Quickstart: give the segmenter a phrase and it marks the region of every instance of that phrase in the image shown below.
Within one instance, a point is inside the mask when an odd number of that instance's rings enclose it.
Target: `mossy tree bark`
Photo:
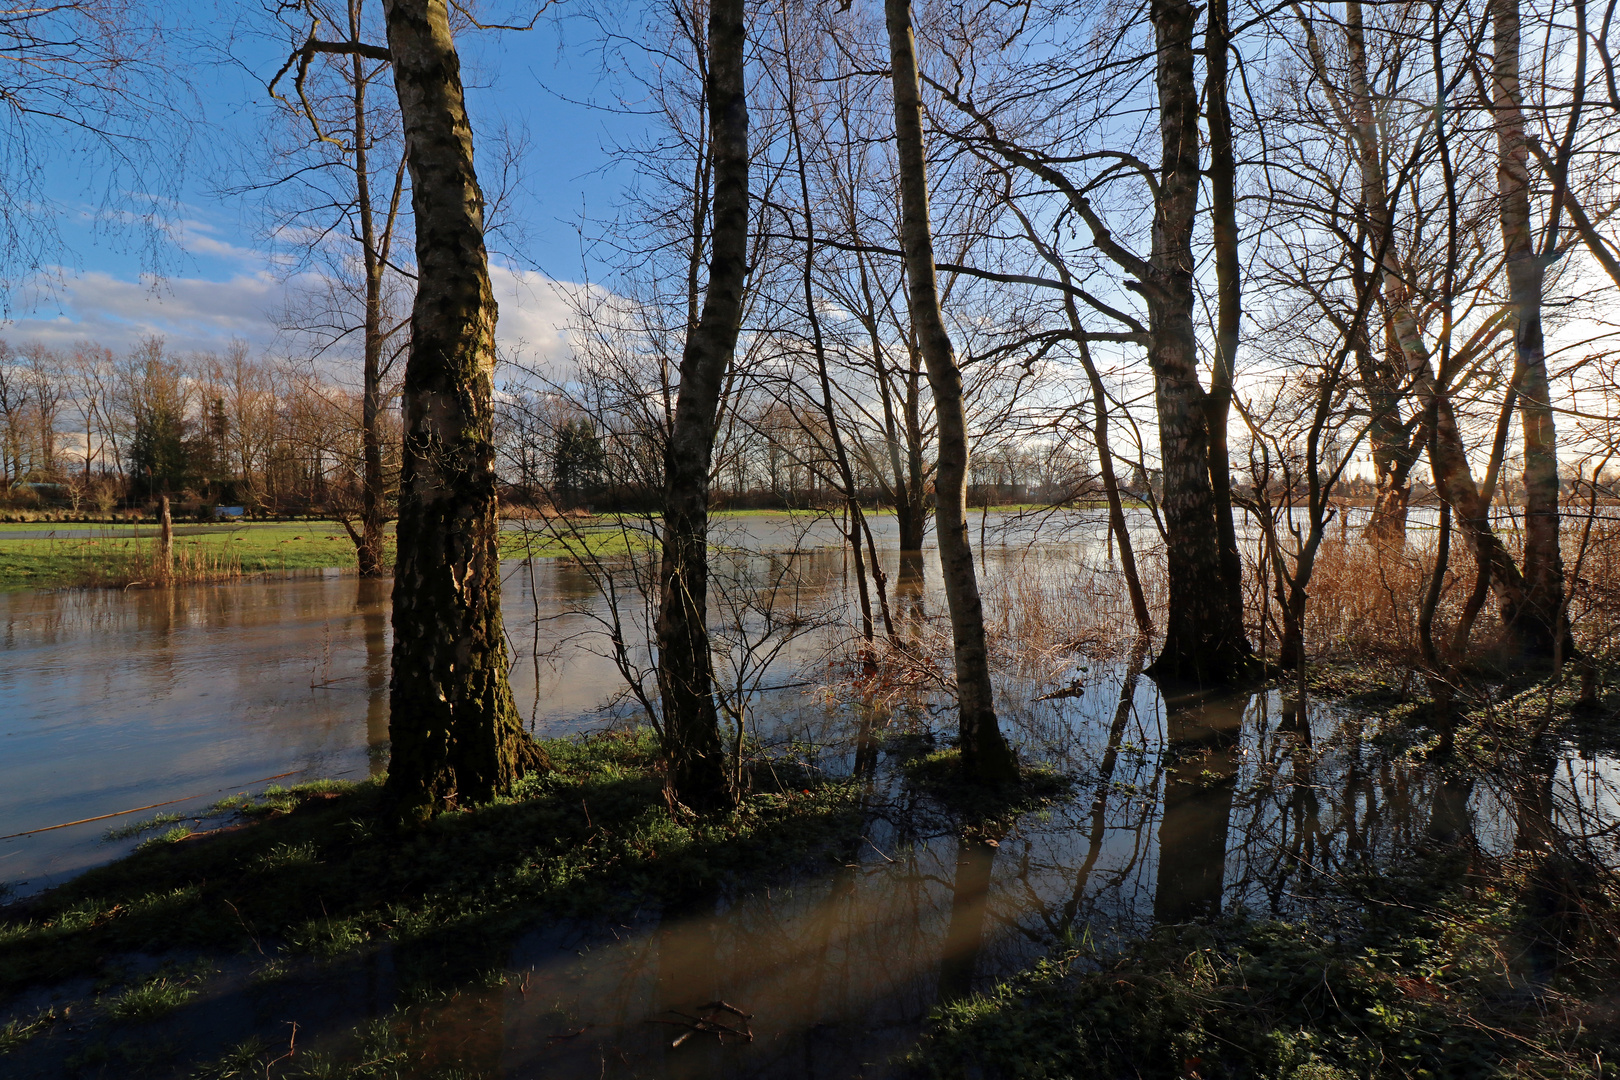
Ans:
[[[707,543],[709,482],[717,419],[726,371],[732,362],[740,327],[747,271],[749,155],[745,67],[744,5],[740,0],[713,0],[709,14],[707,87],[713,174],[709,277],[700,316],[688,336],[680,368],[680,384],[664,462],[665,481],[659,613],[655,624],[668,782],[672,798],[696,810],[724,804],[729,797],[720,738],[707,622]]]
[[[994,707],[982,607],[967,524],[965,499],[968,464],[967,423],[960,370],[940,310],[931,229],[922,122],[922,110],[910,0],[886,0],[885,9],[890,51],[902,212],[901,231],[905,256],[910,317],[935,402],[937,430],[936,524],[943,579],[953,632],[961,756],[965,774],[978,780],[999,781],[1017,779],[1017,760],[1000,731]]]
[[[521,729],[510,691],[501,617],[492,406],[496,305],[491,292],[483,224],[484,203],[474,170],[473,142],[445,0],[385,0],[384,10],[411,176],[419,278],[412,316],[412,342],[404,379],[404,437],[393,611],[389,795],[406,816],[425,816],[444,806],[497,796],[538,759],[538,750]]]

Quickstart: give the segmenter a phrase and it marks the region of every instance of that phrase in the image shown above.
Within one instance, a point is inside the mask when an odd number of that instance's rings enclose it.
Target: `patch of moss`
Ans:
[[[908,783],[934,800],[960,823],[965,835],[983,834],[992,837],[1001,836],[1017,817],[1069,797],[1073,790],[1073,779],[1042,765],[1023,766],[1018,782],[1008,784],[985,784],[968,781],[963,775],[959,748],[917,752],[902,761],[902,771]]]

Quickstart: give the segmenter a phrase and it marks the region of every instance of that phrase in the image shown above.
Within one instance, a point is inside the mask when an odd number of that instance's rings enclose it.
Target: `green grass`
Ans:
[[[1610,1050],[1620,1039],[1620,1025],[1612,1007],[1604,1007],[1616,974],[1612,942],[1585,941],[1590,959],[1567,969],[1540,998],[1509,972],[1527,933],[1547,932],[1527,907],[1527,875],[1523,864],[1492,866],[1459,855],[1422,858],[1367,880],[1347,880],[1335,897],[1354,918],[1291,922],[1234,916],[1212,924],[1164,927],[1114,957],[1079,949],[1041,962],[989,991],[938,1008],[909,1063],[915,1076],[944,1080],[972,1076],[1029,1078],[1146,1076],[1281,1080],[1350,1080],[1356,1078],[1610,1077],[1620,1075]]]
[[[734,811],[677,821],[664,809],[653,741],[639,734],[545,743],[554,768],[523,782],[515,796],[472,810],[444,815],[417,831],[399,832],[385,824],[379,783],[318,784],[268,791],[244,810],[258,825],[180,844],[156,844],[8,911],[10,922],[0,922],[0,995],[77,976],[103,974],[120,953],[175,951],[229,954],[260,948],[333,961],[385,942],[394,945],[403,978],[435,982],[473,967],[486,970],[514,935],[544,913],[597,917],[748,880],[761,880],[816,859],[860,830],[854,786],[820,783],[777,761],[784,788],[752,797]]]
[[[213,525],[198,527],[178,523],[173,545],[181,579],[226,578],[287,570],[350,569],[356,566],[355,546],[341,525],[327,520]],[[143,522],[141,537],[98,538],[87,534],[91,526],[44,523],[0,524],[0,590],[83,585],[121,586],[151,577],[157,526]],[[508,529],[501,534],[502,558],[577,556],[589,551],[604,556],[622,554],[629,547],[618,531],[587,524],[580,539],[564,541],[539,531],[528,534]],[[5,533],[53,529],[65,534],[54,538],[10,538]],[[385,541],[385,559],[393,561],[392,527]]]
[[[114,1019],[124,1021],[147,1021],[168,1014],[196,997],[199,993],[197,977],[163,974],[148,979],[106,1000],[105,1006],[108,1015]]]
[[[205,526],[206,532],[183,531],[174,537],[175,557],[182,568],[195,564],[223,577],[272,571],[354,567],[354,544],[337,522],[303,522]],[[85,584],[124,584],[147,573],[156,547],[156,526],[146,523],[141,537],[104,538],[65,536],[48,539],[10,539],[0,532],[0,588],[22,588]],[[36,530],[41,526],[27,525],[11,531]]]
[[[63,1017],[55,1007],[48,1007],[26,1018],[13,1018],[0,1028],[0,1055],[5,1055],[17,1049],[47,1029]]]
[[[104,832],[103,840],[109,842],[133,838],[166,826],[172,826],[185,819],[188,815],[175,812],[167,812],[152,816],[152,818],[110,827]]]

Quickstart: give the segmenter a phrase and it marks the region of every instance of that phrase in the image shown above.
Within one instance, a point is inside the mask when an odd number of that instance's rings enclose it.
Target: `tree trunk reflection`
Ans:
[[[1221,913],[1229,819],[1236,781],[1238,743],[1249,694],[1204,700],[1166,699],[1165,796],[1160,828],[1158,878],[1154,907],[1154,919],[1162,924],[1216,917]]]

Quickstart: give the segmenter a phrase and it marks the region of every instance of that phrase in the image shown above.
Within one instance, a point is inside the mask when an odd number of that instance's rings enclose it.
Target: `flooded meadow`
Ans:
[[[138,1027],[106,1017],[105,990],[82,978],[32,987],[0,1013],[15,1023],[71,1001],[80,1017],[0,1058],[8,1076],[183,1074],[245,1045],[285,1054],[380,1055],[404,1038],[413,1054],[388,1075],[537,1077],[891,1076],[933,1009],[1011,977],[1046,956],[1104,958],[1159,926],[1233,917],[1295,919],[1329,912],[1337,884],[1440,846],[1462,843],[1501,859],[1557,833],[1609,868],[1619,867],[1620,769],[1603,740],[1558,742],[1531,770],[1480,777],[1435,769],[1364,710],[1277,686],[1232,695],[1159,688],[1125,633],[1125,615],[1091,583],[1108,570],[1107,538],[1095,522],[1076,522],[1056,540],[1011,524],[983,548],[992,638],[1002,658],[998,710],[1022,761],[1051,780],[1036,802],[990,815],[970,813],[928,777],[955,726],[951,702],[938,683],[941,598],[935,566],[886,561],[888,622],[910,660],[876,675],[857,662],[850,569],[834,525],[745,518],[729,523],[730,576],[715,611],[723,680],[749,720],[743,734],[755,771],[780,767],[840,785],[839,821],[817,857],[750,884],[726,873],[689,882],[678,899],[501,925],[475,979],[427,994],[421,972],[439,962],[426,937],[388,931],[347,952],[257,936],[239,956],[135,949],[118,962],[131,985],[177,971],[191,989],[182,1003]],[[387,766],[388,585],[329,573],[171,589],[18,593],[0,597],[1,823],[12,834],[154,805],[205,832],[206,808],[222,796],[318,778],[367,779]],[[602,566],[567,559],[507,564],[504,603],[515,696],[529,731],[548,739],[635,728],[642,716],[624,675],[644,670],[646,611],[630,572],[605,589]],[[0,844],[0,875],[22,899],[132,850],[142,834],[107,840],[108,830],[157,810],[9,837]],[[73,1024],[101,1024],[102,1059],[71,1058]],[[1036,641],[1030,608],[1069,612],[1070,630]],[[793,780],[756,797],[814,802]]]

